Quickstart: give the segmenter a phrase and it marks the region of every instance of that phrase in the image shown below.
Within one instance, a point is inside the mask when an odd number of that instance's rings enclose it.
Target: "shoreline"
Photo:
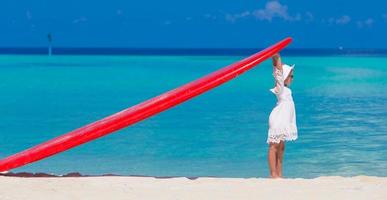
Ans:
[[[156,176],[136,175],[128,175],[110,174],[90,175],[85,175],[78,172],[70,172],[62,175],[45,173],[43,172],[35,172],[37,173],[29,172],[19,172],[15,173],[11,172],[0,172],[0,177],[8,177],[29,178],[61,178],[74,177],[72,178],[80,177],[78,178],[87,177],[133,177],[154,178],[158,179],[179,178],[186,178],[192,180],[194,180],[200,178],[223,178],[221,177],[213,177],[209,176],[203,177],[195,177],[175,176]]]
[[[231,177],[209,176],[163,176],[141,175],[135,175],[137,174],[129,175],[115,174],[111,173],[101,174],[82,174],[79,172],[73,171],[75,172],[69,172],[65,174],[59,174],[40,172],[16,172],[8,171],[6,172],[0,172],[0,177],[8,177],[31,178],[61,178],[74,177],[72,178],[81,177],[79,178],[86,177],[132,177],[153,178],[160,179],[181,178],[185,178],[193,180],[200,178],[215,178],[224,179],[222,178],[229,179],[266,179],[273,180],[268,177]],[[333,175],[314,177],[310,178],[300,177],[285,177],[281,179],[301,179],[310,180],[323,177],[338,177],[345,178],[364,177],[387,178],[387,176],[377,176],[360,174],[353,176],[347,176]]]
[[[95,199],[99,200],[114,199],[387,199],[387,177],[380,177],[362,176],[348,177],[328,176],[311,179],[304,179],[300,178],[292,179],[245,178],[222,178],[200,177],[193,179],[178,177],[165,178],[147,177],[121,176],[77,177],[46,177],[26,178],[20,177],[0,176],[0,199],[46,199],[48,196],[51,199]]]

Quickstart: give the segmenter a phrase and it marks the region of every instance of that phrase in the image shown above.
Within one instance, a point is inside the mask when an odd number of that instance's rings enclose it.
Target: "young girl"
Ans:
[[[281,59],[279,54],[275,54],[272,58],[273,62],[273,75],[275,79],[275,87],[271,91],[276,95],[277,99],[277,103],[270,115],[269,120],[269,126],[267,143],[269,144],[268,157],[268,162],[270,170],[270,176],[273,178],[282,178],[282,164],[283,156],[285,148],[285,141],[288,141],[297,139],[297,135],[296,116],[294,103],[292,97],[292,93],[289,87],[292,82],[293,78],[293,71],[294,65],[290,66],[285,64],[282,64]]]

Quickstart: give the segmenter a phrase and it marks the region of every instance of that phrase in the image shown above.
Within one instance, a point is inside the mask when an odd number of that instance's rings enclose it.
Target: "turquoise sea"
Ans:
[[[266,160],[268,117],[277,100],[269,90],[273,85],[271,62],[266,61],[254,69],[211,91],[138,124],[36,163],[13,170],[15,171],[42,172],[60,174],[77,171],[83,174],[97,175],[110,173],[124,175],[169,176],[267,177],[268,169]],[[5,157],[114,113],[200,77],[240,59],[245,56],[157,56],[135,55],[99,56],[85,55],[79,56],[61,55],[49,57],[40,55],[0,55],[0,158]],[[291,87],[296,106],[299,137],[297,141],[287,143],[284,164],[284,176],[310,178],[321,176],[353,176],[358,175],[387,176],[387,56],[373,56],[361,55],[343,56],[293,55],[282,57],[285,63],[296,64],[294,82]]]

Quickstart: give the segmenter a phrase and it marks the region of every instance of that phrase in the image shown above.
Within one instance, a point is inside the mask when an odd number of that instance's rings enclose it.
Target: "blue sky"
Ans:
[[[93,0],[68,0],[64,1],[46,0],[3,0],[0,9],[0,47],[38,47],[47,45],[47,33],[52,32],[55,46],[68,47],[136,47],[199,48],[255,48],[264,47],[288,36],[292,36],[294,41],[291,47],[298,48],[387,48],[387,2],[383,0],[356,1],[350,0],[327,0],[323,1],[301,0],[248,0],[242,1],[232,0],[197,0],[193,1],[171,0],[157,1]]]

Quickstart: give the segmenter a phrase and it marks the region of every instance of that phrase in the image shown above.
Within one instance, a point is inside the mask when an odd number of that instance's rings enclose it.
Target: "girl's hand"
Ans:
[[[280,57],[280,55],[281,54],[277,53],[272,56],[274,57]]]

